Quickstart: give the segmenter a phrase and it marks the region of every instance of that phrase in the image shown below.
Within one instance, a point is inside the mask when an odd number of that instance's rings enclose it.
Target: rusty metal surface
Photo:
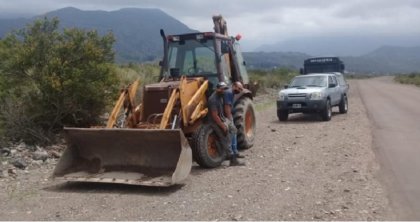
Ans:
[[[65,128],[64,132],[68,146],[59,161],[53,173],[54,178],[70,181],[78,181],[112,183],[132,184],[136,185],[157,186],[169,186],[181,183],[189,174],[191,169],[192,161],[191,149],[181,130],[133,129],[77,128]]]

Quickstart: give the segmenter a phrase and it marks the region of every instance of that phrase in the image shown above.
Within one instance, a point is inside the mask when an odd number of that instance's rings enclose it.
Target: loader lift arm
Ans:
[[[134,103],[135,96],[140,83],[140,79],[138,79],[121,91],[121,93],[110,115],[107,123],[106,128],[112,128],[114,127],[118,117],[118,115],[123,107],[124,106],[124,121],[130,116],[131,118],[135,118],[135,115],[129,115],[134,113],[135,106]],[[136,122],[136,119],[132,119],[133,122]],[[122,126],[118,126],[116,127],[120,127]]]

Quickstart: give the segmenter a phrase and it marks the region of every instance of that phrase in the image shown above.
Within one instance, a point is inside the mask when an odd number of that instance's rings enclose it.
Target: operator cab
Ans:
[[[234,81],[241,81],[248,84],[248,77],[246,72],[245,63],[240,52],[239,45],[232,38],[213,32],[205,32],[203,33],[196,33],[177,35],[171,35],[166,37],[167,43],[167,47],[165,51],[166,60],[166,64],[162,64],[161,77],[162,81],[171,81],[179,79],[181,76],[192,77],[203,77],[209,81],[209,86],[210,90],[214,89],[219,81],[226,81],[228,84]],[[231,61],[227,55],[233,55],[237,62]]]

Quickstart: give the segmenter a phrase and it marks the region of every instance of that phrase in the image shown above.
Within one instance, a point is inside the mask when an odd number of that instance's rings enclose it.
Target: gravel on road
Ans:
[[[246,166],[238,167],[228,167],[228,162],[216,169],[202,169],[195,164],[185,185],[173,187],[167,189],[109,184],[79,183],[69,183],[49,180],[56,161],[41,164],[39,168],[26,171],[16,169],[18,176],[12,177],[0,178],[0,219],[5,220],[392,220],[397,219],[388,202],[386,190],[376,177],[379,167],[372,149],[372,135],[368,118],[357,89],[350,80],[349,113],[340,115],[336,107],[331,122],[322,122],[317,115],[292,114],[288,122],[279,122],[276,115],[275,96],[271,95],[257,97],[257,135],[254,147],[244,151]]]

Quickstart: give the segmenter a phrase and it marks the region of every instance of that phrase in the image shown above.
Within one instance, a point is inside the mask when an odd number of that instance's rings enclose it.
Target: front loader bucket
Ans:
[[[169,186],[181,183],[189,175],[192,164],[192,156],[190,147],[181,129],[174,130],[138,129],[94,128],[65,128],[64,131],[68,147],[64,152],[53,172],[53,177],[71,181],[114,183],[151,186]]]

